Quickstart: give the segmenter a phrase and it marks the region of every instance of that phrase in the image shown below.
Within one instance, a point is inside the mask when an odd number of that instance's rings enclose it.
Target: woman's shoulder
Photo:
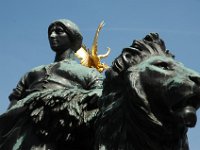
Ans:
[[[35,67],[30,70],[30,72],[37,71],[42,70],[40,69],[46,68],[44,67],[49,65],[41,65],[36,67]]]
[[[71,61],[71,69],[73,69],[79,71],[83,73],[93,72],[99,74],[101,74],[94,68],[90,68],[82,65],[76,61]]]
[[[82,77],[80,76],[85,77],[94,75],[97,76],[101,76],[101,74],[94,68],[90,68],[82,65],[76,61],[74,60],[70,60],[72,61],[65,61],[62,66],[63,69],[66,69],[71,72],[75,74],[78,74],[78,76]]]

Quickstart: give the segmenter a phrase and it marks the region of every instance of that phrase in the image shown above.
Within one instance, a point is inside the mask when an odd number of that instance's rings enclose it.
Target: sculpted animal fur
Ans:
[[[161,150],[188,150],[187,133],[188,127],[193,127],[196,123],[196,111],[200,105],[200,75],[197,73],[185,67],[180,63],[174,60],[173,55],[166,50],[164,43],[160,38],[158,34],[151,33],[142,40],[134,41],[130,47],[123,49],[122,53],[115,59],[110,69],[106,71],[106,77],[103,84],[103,92],[101,96],[102,87],[99,79],[99,89],[95,88],[90,90],[77,89],[75,90],[70,88],[54,89],[37,93],[21,100],[14,106],[0,117],[0,149],[10,150],[14,149],[23,150],[60,150],[64,149],[73,150]],[[97,100],[100,95],[99,104],[97,106]]]
[[[124,49],[119,57],[115,59],[111,68],[106,73],[106,78],[104,82],[103,93],[100,102],[100,108],[99,117],[96,124],[97,125],[96,136],[96,149],[105,150],[188,150],[187,134],[187,128],[195,126],[196,120],[196,111],[200,105],[200,78],[199,74],[185,67],[180,63],[174,60],[173,55],[166,50],[164,42],[160,39],[158,34],[151,33],[142,40],[134,41],[130,47]]]

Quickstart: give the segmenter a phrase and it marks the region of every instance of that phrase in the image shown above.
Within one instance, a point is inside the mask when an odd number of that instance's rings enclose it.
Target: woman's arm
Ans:
[[[22,99],[25,95],[25,91],[27,87],[26,82],[28,74],[28,73],[26,74],[21,78],[16,87],[17,88],[14,88],[12,92],[9,96],[10,104],[8,108],[9,108],[15,104],[16,104],[18,100]]]

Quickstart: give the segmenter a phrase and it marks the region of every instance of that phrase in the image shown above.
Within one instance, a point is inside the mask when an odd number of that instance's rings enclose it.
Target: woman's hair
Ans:
[[[57,20],[50,24],[48,28],[48,35],[50,34],[50,30],[53,26],[58,25],[62,26],[66,33],[68,34],[72,44],[71,49],[75,51],[75,52],[79,49],[81,48],[83,38],[81,34],[78,26],[73,22],[67,19],[60,19],[58,20]]]

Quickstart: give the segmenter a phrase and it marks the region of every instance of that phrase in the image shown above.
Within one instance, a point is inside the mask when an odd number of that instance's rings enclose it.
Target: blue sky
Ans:
[[[113,59],[121,52],[122,48],[129,46],[134,39],[140,39],[150,32],[158,32],[165,41],[167,48],[176,55],[176,59],[182,62],[188,67],[200,72],[200,45],[199,47],[200,39],[200,0],[170,0],[166,1],[158,0],[88,0],[36,0],[32,1],[24,0],[1,0],[0,5],[0,18],[1,22],[0,27],[0,62],[1,66],[0,87],[0,114],[5,111],[9,103],[8,96],[17,83],[21,76],[29,70],[34,67],[52,62],[54,58],[54,54],[50,49],[47,37],[47,29],[49,24],[56,19],[65,18],[72,20],[79,26],[84,38],[84,42],[87,47],[91,47],[92,42],[96,28],[101,21],[104,20],[106,24],[101,33],[99,39],[99,53],[104,53],[108,45],[111,49],[111,55],[103,61],[110,65]],[[189,129],[188,133],[191,150],[198,150],[200,146],[200,114],[198,111],[198,121],[197,126],[193,129]]]

